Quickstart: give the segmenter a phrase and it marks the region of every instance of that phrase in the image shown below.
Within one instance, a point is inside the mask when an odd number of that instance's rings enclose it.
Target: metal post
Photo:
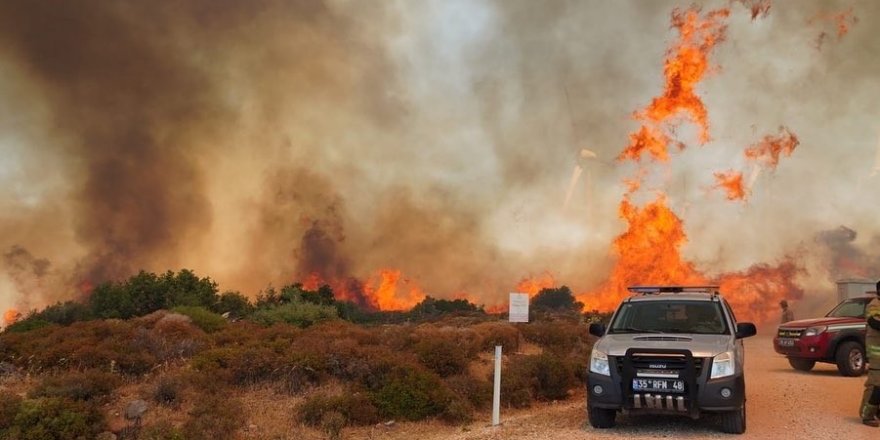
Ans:
[[[493,403],[492,422],[492,426],[498,426],[500,423],[500,397],[501,375],[501,362],[502,346],[499,345],[495,347],[495,362],[494,385]]]

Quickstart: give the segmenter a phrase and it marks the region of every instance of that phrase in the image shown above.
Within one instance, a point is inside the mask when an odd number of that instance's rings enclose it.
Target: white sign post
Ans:
[[[501,374],[501,362],[502,346],[498,345],[495,348],[495,363],[494,386],[493,402],[492,421],[492,426],[498,426],[500,423],[500,396]]]
[[[509,293],[509,322],[514,323],[525,323],[529,322],[529,295],[525,293]]]

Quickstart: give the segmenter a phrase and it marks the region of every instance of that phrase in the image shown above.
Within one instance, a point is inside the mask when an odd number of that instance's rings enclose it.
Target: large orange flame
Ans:
[[[516,292],[521,293],[527,293],[531,297],[535,295],[544,289],[556,287],[557,283],[555,277],[548,270],[538,275],[526,277],[520,280],[516,287]]]
[[[684,11],[677,9],[672,13],[672,26],[678,30],[680,35],[679,41],[670,48],[664,65],[665,87],[662,95],[657,97],[643,110],[635,113],[635,118],[644,124],[630,136],[630,143],[619,156],[620,159],[639,160],[643,153],[648,153],[652,158],[663,161],[668,160],[668,147],[672,142],[669,131],[680,123],[678,116],[682,114],[699,128],[699,142],[703,144],[709,141],[709,126],[706,108],[696,92],[696,86],[710,70],[708,58],[714,46],[725,39],[726,25],[722,20],[730,14],[728,9],[713,10],[702,16],[698,8],[691,8]],[[681,149],[685,146],[681,143],[676,143]]]
[[[8,326],[18,321],[21,318],[22,314],[15,309],[9,309],[4,312],[3,318],[4,322],[4,326]]]
[[[403,278],[400,270],[390,269],[381,269],[377,274],[372,277],[364,287],[364,294],[369,298],[374,301],[379,310],[388,311],[398,311],[409,310],[420,302],[425,298],[425,294],[420,287],[410,280]]]
[[[762,321],[776,313],[775,305],[779,300],[799,298],[803,293],[792,281],[799,270],[794,263],[787,261],[777,267],[757,265],[741,273],[732,273],[711,277],[699,271],[695,265],[681,257],[681,247],[688,241],[683,222],[668,206],[665,195],[661,194],[652,202],[640,207],[631,202],[630,196],[640,188],[644,169],[634,178],[625,180],[627,190],[619,207],[619,215],[627,224],[627,230],[615,239],[612,248],[616,263],[610,277],[595,291],[579,295],[577,299],[585,304],[587,310],[611,310],[628,294],[627,287],[634,285],[687,285],[717,283],[740,318]],[[679,30],[680,38],[670,49],[664,68],[666,84],[662,95],[653,99],[649,106],[634,115],[642,124],[630,137],[630,143],[619,156],[619,160],[639,161],[645,151],[652,161],[669,161],[668,149],[673,143],[683,149],[683,143],[672,140],[670,133],[679,124],[682,113],[699,128],[699,144],[709,141],[709,127],[706,109],[696,92],[696,86],[709,70],[709,54],[717,43],[723,40],[726,28],[723,20],[730,14],[726,8],[701,15],[698,7],[682,12],[674,11],[672,25]],[[765,166],[775,166],[780,154],[789,153],[797,144],[796,138],[785,130],[783,141],[768,138],[747,152],[747,158]],[[733,172],[715,174],[731,199],[744,198],[746,193],[743,187],[741,174]]]

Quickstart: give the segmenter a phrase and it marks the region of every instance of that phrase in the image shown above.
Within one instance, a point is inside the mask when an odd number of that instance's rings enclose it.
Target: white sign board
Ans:
[[[509,293],[509,322],[515,323],[516,322],[522,322],[524,323],[529,321],[529,295],[525,293]]]

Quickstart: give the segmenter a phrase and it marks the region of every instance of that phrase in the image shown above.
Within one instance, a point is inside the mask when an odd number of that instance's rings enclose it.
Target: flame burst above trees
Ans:
[[[609,310],[628,294],[625,287],[637,284],[697,284],[718,283],[740,317],[760,321],[768,319],[776,313],[775,304],[783,298],[794,299],[803,295],[793,280],[800,270],[792,261],[786,261],[776,267],[760,264],[741,272],[723,274],[713,277],[699,271],[695,264],[684,259],[680,250],[687,240],[683,222],[668,206],[666,196],[662,194],[643,206],[636,205],[630,198],[640,187],[646,170],[640,168],[636,177],[625,181],[628,189],[619,205],[619,215],[627,224],[627,230],[614,240],[612,251],[617,260],[609,279],[596,290],[578,296],[588,309]],[[710,70],[709,57],[716,44],[724,40],[729,9],[720,9],[702,13],[700,9],[693,7],[684,11],[677,10],[672,13],[672,26],[679,31],[679,39],[670,47],[664,67],[665,87],[662,95],[653,99],[646,108],[633,115],[642,124],[630,137],[630,143],[617,158],[622,161],[630,160],[639,162],[645,152],[653,164],[669,161],[669,145],[684,149],[684,143],[673,139],[675,128],[681,124],[683,117],[698,126],[698,144],[704,144],[710,140],[707,111],[695,88]],[[780,153],[790,154],[797,144],[797,138],[785,131],[782,143],[768,138],[746,151],[747,158],[775,167]],[[742,175],[724,174],[726,181],[734,192],[741,191]]]

